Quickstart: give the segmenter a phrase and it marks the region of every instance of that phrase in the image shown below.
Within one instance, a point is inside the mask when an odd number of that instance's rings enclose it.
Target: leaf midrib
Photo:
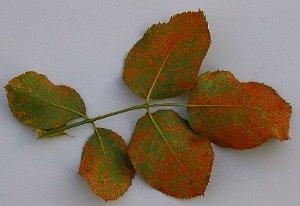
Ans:
[[[14,89],[13,87],[9,86],[7,87],[9,87],[15,92],[21,94],[25,96],[27,96],[40,101],[50,104],[50,105],[58,107],[73,113],[85,118],[87,118],[87,116],[79,112],[69,108],[63,106],[49,101],[39,97],[31,95],[27,93],[22,92]]]
[[[171,146],[168,142],[162,131],[155,120],[151,113],[148,111],[147,113],[151,120],[151,121],[154,125],[160,135],[170,151],[171,151],[172,155],[181,169],[187,176],[190,180],[191,182],[195,182],[193,180],[187,171],[186,171],[176,155]]]
[[[95,123],[92,123],[92,124],[94,127],[94,129],[99,141],[100,141],[101,148],[103,152],[104,157],[106,166],[108,167],[109,164],[105,148],[104,149],[104,144],[102,140],[102,137],[99,132],[97,127],[96,127]]]
[[[158,72],[150,88],[146,98],[146,100],[148,103],[151,97],[152,92],[155,86],[159,76],[160,76],[161,73],[171,52],[170,50],[167,55],[164,59],[161,66],[160,67]]]

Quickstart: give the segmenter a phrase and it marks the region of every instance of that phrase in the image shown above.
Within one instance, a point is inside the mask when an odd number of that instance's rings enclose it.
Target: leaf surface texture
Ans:
[[[5,88],[7,92],[8,104],[14,116],[21,122],[36,129],[43,130],[54,129],[65,125],[68,121],[85,116],[86,112],[85,106],[83,101],[79,94],[73,89],[67,86],[59,85],[55,85],[48,80],[46,76],[37,73],[33,71],[29,71],[16,77],[9,81]]]
[[[178,198],[187,199],[198,196],[203,195],[208,184],[213,162],[213,152],[211,144],[209,140],[197,136],[190,128],[187,122],[183,119],[175,112],[171,110],[160,110],[156,112],[148,114],[139,119],[136,125],[132,139],[129,146],[129,156],[136,170],[145,180],[150,185],[154,188],[164,193]]]
[[[81,159],[81,163],[79,171],[79,174],[87,179],[91,187],[93,192],[105,200],[113,200],[117,199],[125,193],[132,182],[132,179],[134,174],[134,170],[127,153],[127,145],[120,136],[113,131],[101,128],[97,128],[97,133],[95,129],[95,133],[89,138],[84,147]]]
[[[237,149],[249,149],[262,144],[271,138],[276,138],[282,140],[288,139],[289,121],[291,113],[291,106],[277,94],[277,92],[270,87],[260,83],[252,82],[244,83],[237,80],[230,72],[224,71],[217,71],[215,72],[207,72],[199,77],[197,87],[191,92],[188,103],[191,105],[188,109],[189,121],[193,129],[200,135],[210,139],[217,144],[226,147]]]
[[[208,50],[211,41],[207,23],[204,15],[202,11],[196,12],[187,12],[175,15],[166,23],[159,23],[150,27],[139,41],[135,44],[126,57],[123,73],[123,80],[135,94],[145,99],[151,92],[151,98],[156,99],[160,99],[177,96],[191,89],[195,86],[198,73],[202,62]]]

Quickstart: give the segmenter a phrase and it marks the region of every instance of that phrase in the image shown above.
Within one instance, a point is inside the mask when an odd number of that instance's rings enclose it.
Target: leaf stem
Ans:
[[[168,106],[185,107],[235,107],[248,108],[252,108],[254,109],[265,110],[259,107],[244,105],[233,105],[227,104],[229,105],[223,104],[214,104],[216,105],[210,104],[184,104],[169,102],[165,103],[158,103],[150,104],[149,107],[155,107],[164,106]]]
[[[143,109],[145,109],[149,112],[149,108],[160,107],[168,106],[179,107],[240,107],[257,109],[264,110],[262,109],[263,108],[244,105],[205,105],[185,104],[171,102],[161,103],[155,103],[151,104],[146,102],[147,103],[137,105],[122,109],[102,115],[94,117],[95,118],[87,118],[81,121],[70,124],[56,129],[54,129],[43,131],[43,135],[40,136],[48,136],[55,133],[59,132],[76,127],[86,124],[95,122],[95,121],[107,118],[113,116],[131,111]]]
[[[154,103],[149,105],[150,108],[154,107],[167,106],[183,107],[187,107],[187,105],[185,104],[175,103],[173,102],[168,102],[164,103]]]
[[[92,118],[87,118],[81,121],[77,122],[61,127],[57,128],[58,129],[53,129],[45,131],[43,136],[48,136],[57,132],[63,131],[69,129],[80,126],[85,124],[92,123],[98,120],[104,119],[105,118],[123,113],[124,113],[135,110],[144,109],[148,106],[147,105],[146,103],[144,104],[137,105],[130,107],[126,108],[112,112],[102,115]]]

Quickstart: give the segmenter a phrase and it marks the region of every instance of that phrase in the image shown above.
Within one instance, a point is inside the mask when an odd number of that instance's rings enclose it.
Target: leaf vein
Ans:
[[[170,50],[169,52],[165,58],[155,78],[153,82],[147,95],[146,101],[149,102],[149,101],[151,97],[152,92],[154,88],[154,86],[155,86],[159,76],[160,76],[161,73],[164,66],[165,65],[168,58],[171,52]]]
[[[89,118],[87,116],[77,111],[66,107],[55,103],[49,101],[42,98],[40,98],[36,96],[30,95],[30,94],[19,91],[16,90],[11,87],[15,92],[21,94],[25,96],[27,96],[40,101],[44,102],[49,104],[63,109],[69,111],[78,115],[85,118]]]
[[[108,161],[106,151],[104,147],[104,145],[100,134],[97,127],[96,127],[95,123],[92,123],[92,124],[94,127],[94,129],[99,141],[100,141],[101,148],[103,151],[104,158],[105,160],[106,166],[108,166]]]
[[[176,155],[171,146],[164,135],[161,129],[158,125],[151,113],[148,111],[147,113],[151,120],[151,121],[162,138],[165,143],[172,154],[172,155],[180,167],[183,172],[187,175],[191,182],[193,182],[192,178],[190,176],[184,168],[183,166]]]

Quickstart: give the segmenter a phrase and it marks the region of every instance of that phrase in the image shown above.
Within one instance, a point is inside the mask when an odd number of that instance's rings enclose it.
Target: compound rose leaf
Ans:
[[[79,94],[73,89],[67,86],[59,85],[55,85],[48,80],[44,75],[31,71],[29,71],[16,77],[9,81],[5,88],[7,93],[8,103],[13,115],[21,122],[36,129],[40,135],[45,130],[54,129],[65,125],[68,121],[85,116],[86,111],[84,103]]]
[[[254,82],[243,83],[238,81],[230,72],[224,71],[217,71],[215,72],[209,72],[205,73],[199,77],[197,86],[191,93],[189,98],[188,109],[189,122],[193,129],[200,135],[210,139],[217,144],[221,146],[237,149],[249,149],[261,145],[271,138],[276,138],[282,141],[288,139],[289,123],[292,107],[280,97],[275,90],[266,85]]]
[[[168,23],[159,23],[150,27],[139,41],[135,44],[126,57],[123,73],[123,80],[135,94],[145,99],[147,98],[160,99],[177,96],[193,88],[196,84],[197,76],[202,62],[209,48],[211,40],[207,22],[202,11],[196,12],[186,12],[173,16]]]
[[[134,173],[134,171],[127,153],[127,145],[119,135],[110,130],[105,129],[101,128],[97,128],[92,136],[89,138],[84,147],[81,159],[81,163],[79,171],[80,175],[86,178],[90,185],[93,192],[105,200],[115,200],[123,195],[131,184]]]
[[[160,110],[154,113],[149,113],[138,120],[128,149],[130,158],[137,172],[144,178],[146,182],[154,188],[164,193],[177,198],[188,199],[198,196],[203,195],[209,182],[210,174],[212,169],[213,159],[213,152],[211,144],[209,140],[205,138],[201,138],[192,131],[187,121],[183,119],[175,112],[171,110]]]

